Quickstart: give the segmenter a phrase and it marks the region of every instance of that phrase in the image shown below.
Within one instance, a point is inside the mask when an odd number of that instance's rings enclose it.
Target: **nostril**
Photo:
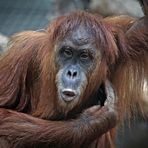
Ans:
[[[73,78],[77,76],[77,71],[70,71],[70,69],[67,73],[67,76]]]
[[[72,76],[71,71],[68,71],[67,74],[70,78]]]
[[[77,76],[77,72],[76,71],[73,73],[73,77],[76,77]]]

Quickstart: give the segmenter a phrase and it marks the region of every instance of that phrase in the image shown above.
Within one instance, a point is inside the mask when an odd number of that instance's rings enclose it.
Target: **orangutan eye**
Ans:
[[[72,57],[73,53],[72,52],[72,48],[70,47],[63,47],[63,52],[64,56],[69,58]]]
[[[89,58],[89,54],[87,52],[83,52],[80,56],[81,60],[87,60]]]

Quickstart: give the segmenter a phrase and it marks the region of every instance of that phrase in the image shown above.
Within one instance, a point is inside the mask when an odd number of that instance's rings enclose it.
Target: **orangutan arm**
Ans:
[[[101,110],[99,106],[94,106],[82,113],[79,118],[71,121],[49,121],[41,119],[36,118],[29,115],[1,108],[0,111],[0,136],[8,141],[12,141],[9,143],[10,147],[14,147],[28,144],[37,143],[46,143],[54,145],[59,145],[73,146],[73,145],[78,147],[84,144],[89,144],[95,139],[103,134],[116,125],[116,112],[113,111],[106,107],[101,108]]]

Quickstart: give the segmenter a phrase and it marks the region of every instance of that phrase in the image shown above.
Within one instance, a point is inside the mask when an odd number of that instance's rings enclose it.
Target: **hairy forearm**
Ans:
[[[85,112],[77,119],[69,121],[49,121],[41,119],[36,118],[29,115],[5,109],[0,109],[0,136],[5,138],[11,141],[11,146],[15,147],[32,143],[40,143],[38,144],[46,143],[58,146],[70,146],[72,147],[73,145],[79,147],[83,145],[84,144],[89,144],[97,138],[106,132],[111,128],[115,126],[116,124],[114,117],[111,112],[109,114],[107,110],[103,109],[99,111],[96,111],[96,109],[91,112],[91,110]],[[95,111],[96,113],[93,112]]]
[[[3,137],[7,139],[12,142],[12,145],[31,143],[37,142],[42,143],[46,142],[50,143],[54,142],[62,137],[62,136],[67,135],[67,129],[72,129],[72,124],[69,123],[71,122],[57,121],[49,121],[33,117],[29,115],[5,109],[0,109],[0,137]],[[65,141],[64,139],[63,143]]]

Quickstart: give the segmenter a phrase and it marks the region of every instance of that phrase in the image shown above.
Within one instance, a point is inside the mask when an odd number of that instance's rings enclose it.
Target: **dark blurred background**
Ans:
[[[134,0],[81,0],[14,0],[0,0],[0,32],[5,35],[11,35],[16,32],[26,30],[34,30],[46,27],[49,21],[50,21],[56,17],[56,16],[64,14],[68,12],[78,10],[78,9],[82,10],[86,10],[94,12],[97,12],[105,16],[119,14],[129,14],[133,16],[141,16],[142,14],[141,9],[137,2]]]
[[[80,10],[85,10],[101,14],[104,16],[119,14],[127,14],[138,17],[143,15],[140,7],[136,0],[14,0],[0,0],[0,50],[3,50],[6,46],[7,41],[9,36],[17,32],[23,31],[26,30],[38,30],[46,27],[51,20],[60,15],[67,13],[71,11]]]
[[[10,36],[17,32],[28,30],[38,30],[46,28],[49,23],[56,17],[63,14],[73,11],[78,10],[84,10],[89,11],[93,13],[98,13],[104,16],[115,15],[128,15],[136,17],[140,17],[144,15],[143,14],[139,5],[136,0],[0,0],[0,52],[5,50]],[[131,119],[131,128],[129,128],[128,123],[125,119],[125,126],[119,128],[118,132],[117,141],[117,148],[148,148],[148,120],[144,120],[141,115],[137,114],[137,116]],[[143,107],[145,108],[145,112],[148,113],[148,101],[144,100]]]

